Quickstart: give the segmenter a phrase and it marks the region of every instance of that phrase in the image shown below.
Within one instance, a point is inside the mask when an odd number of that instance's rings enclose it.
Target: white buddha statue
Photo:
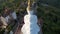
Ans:
[[[38,33],[40,30],[39,26],[37,24],[37,17],[38,16],[34,15],[34,10],[32,10],[32,9],[28,7],[27,10],[27,12],[28,14],[24,16],[24,23],[25,23],[22,28],[21,30],[23,34],[38,34]]]

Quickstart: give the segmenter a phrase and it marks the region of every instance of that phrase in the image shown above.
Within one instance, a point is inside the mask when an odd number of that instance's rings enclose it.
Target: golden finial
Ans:
[[[36,0],[28,0],[27,12],[28,11],[29,11],[33,10],[34,2],[36,2]],[[32,6],[32,4],[33,4],[33,5]]]
[[[31,8],[32,3],[31,5],[31,0],[28,0],[28,2],[27,11],[31,11],[32,7]]]
[[[30,1],[32,0],[28,0],[28,6],[30,7],[31,2]]]

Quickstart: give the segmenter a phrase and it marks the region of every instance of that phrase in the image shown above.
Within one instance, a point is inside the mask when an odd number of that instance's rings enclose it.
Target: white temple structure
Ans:
[[[24,16],[24,23],[25,23],[22,28],[21,30],[23,34],[38,34],[38,33],[40,30],[39,26],[37,24],[37,17],[38,16],[34,15],[34,10],[32,10],[28,5],[27,10],[27,12],[28,14]]]
[[[16,19],[17,18],[15,10],[14,12],[10,13],[10,15],[6,16],[5,18],[7,22],[8,22],[10,18]],[[10,16],[11,15],[11,18]]]
[[[17,18],[16,13],[15,11],[11,13],[11,14],[14,20],[15,19]]]
[[[9,21],[7,20],[11,17],[9,15],[5,17],[7,23]]]

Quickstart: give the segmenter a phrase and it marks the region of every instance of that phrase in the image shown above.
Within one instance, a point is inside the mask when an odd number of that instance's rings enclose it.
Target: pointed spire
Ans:
[[[32,0],[28,0],[28,7],[30,7],[31,1]]]
[[[27,11],[31,11],[31,10],[35,9],[36,5],[36,0],[35,1],[33,0],[28,0],[28,2]]]
[[[31,0],[28,0],[28,4],[27,9],[29,12],[31,9]]]

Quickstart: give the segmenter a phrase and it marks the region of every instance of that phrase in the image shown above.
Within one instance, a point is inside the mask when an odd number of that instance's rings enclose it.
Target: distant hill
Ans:
[[[60,0],[39,0],[40,3],[42,3],[54,6],[58,8],[60,8]]]

